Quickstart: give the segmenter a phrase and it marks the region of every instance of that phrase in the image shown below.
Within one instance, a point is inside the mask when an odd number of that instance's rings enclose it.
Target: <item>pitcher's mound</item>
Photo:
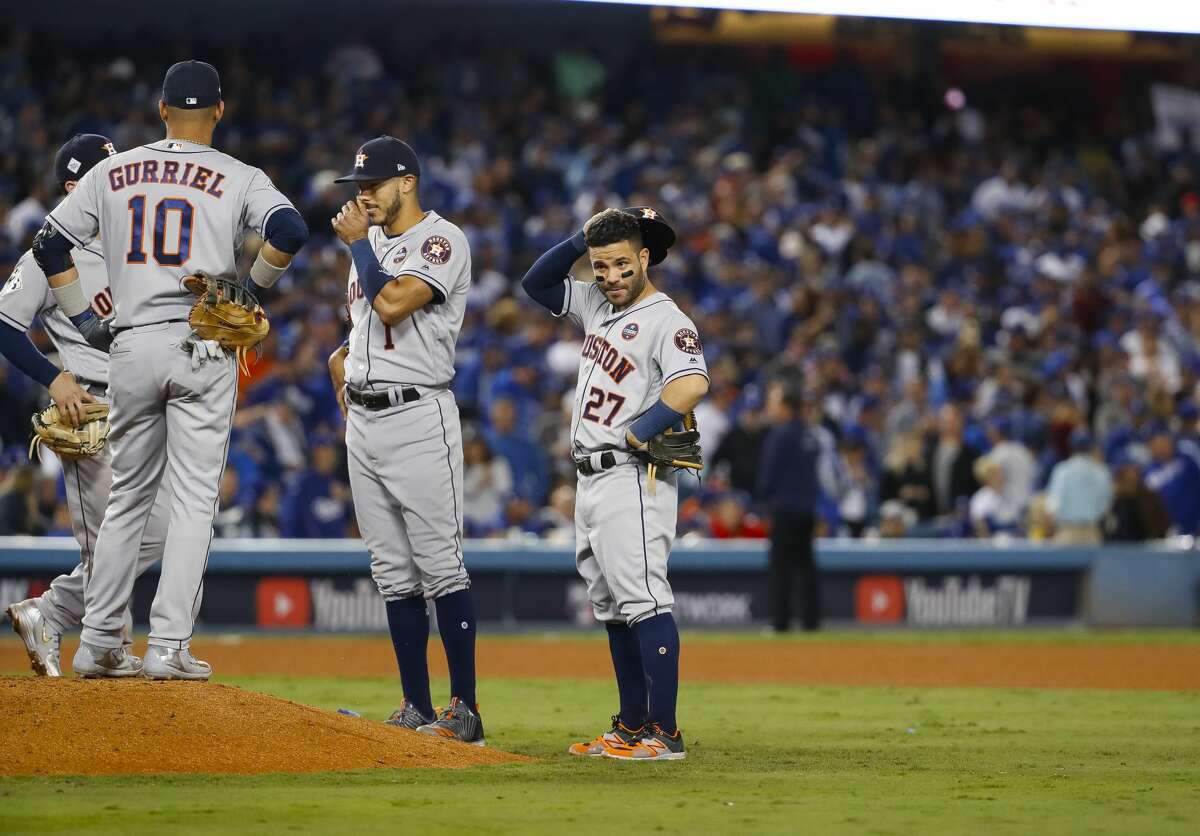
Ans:
[[[0,740],[5,741],[0,775],[88,775],[134,773],[235,773],[302,772],[405,767],[456,768],[527,760],[505,752],[443,740],[359,718],[343,716],[259,693],[208,683],[60,679],[0,677]]]

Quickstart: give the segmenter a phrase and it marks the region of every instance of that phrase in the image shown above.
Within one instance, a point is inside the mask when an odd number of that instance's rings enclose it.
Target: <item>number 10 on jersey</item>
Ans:
[[[186,198],[169,197],[159,200],[154,209],[153,239],[152,243],[154,259],[161,266],[182,266],[190,257],[190,242],[193,226],[194,208]],[[130,264],[145,264],[147,260],[144,237],[145,231],[146,195],[137,195],[129,199],[128,206],[131,215],[130,230],[130,245],[125,260]],[[169,215],[178,212],[179,221],[173,243],[168,247],[167,240]]]

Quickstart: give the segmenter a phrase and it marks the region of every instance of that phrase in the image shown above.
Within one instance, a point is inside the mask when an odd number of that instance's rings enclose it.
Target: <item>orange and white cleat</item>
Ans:
[[[612,720],[612,728],[589,741],[573,743],[568,749],[569,754],[578,756],[599,757],[603,756],[607,748],[619,746],[627,746],[635,743],[641,738],[645,731],[644,727],[630,729],[621,722],[619,715],[613,715]]]
[[[634,761],[658,761],[681,760],[687,757],[681,730],[677,729],[673,734],[668,734],[657,724],[653,724],[637,741],[629,745],[608,747],[602,752],[605,757],[621,760]]]

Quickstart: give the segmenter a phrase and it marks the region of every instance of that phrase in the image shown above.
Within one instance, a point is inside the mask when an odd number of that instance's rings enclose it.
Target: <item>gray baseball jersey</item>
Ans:
[[[618,464],[606,470],[579,476],[576,503],[576,567],[585,581],[595,617],[600,621],[632,624],[673,609],[673,594],[667,578],[667,564],[676,529],[678,509],[677,477],[674,473],[660,472],[652,489],[645,466],[624,451],[628,425],[657,402],[666,383],[689,374],[708,374],[697,328],[669,297],[659,291],[623,311],[615,311],[597,285],[566,279],[564,307],[556,316],[565,316],[582,327],[585,333],[572,417],[572,456],[597,461],[599,451],[613,450]]]
[[[557,316],[565,316],[582,327],[585,333],[571,425],[572,453],[577,457],[600,450],[624,448],[628,425],[658,401],[665,384],[689,374],[707,374],[702,344],[694,324],[665,293],[655,293],[628,309],[616,312],[595,282],[567,281],[564,308]]]
[[[40,612],[59,634],[77,629],[84,614],[84,589],[89,565],[111,489],[111,450],[107,447],[97,455],[76,460],[64,460],[62,466],[73,533],[80,546],[81,560],[72,572],[57,577],[37,600]],[[0,293],[0,319],[23,332],[29,329],[35,316],[39,316],[58,352],[63,368],[72,373],[82,385],[92,384],[92,396],[100,397],[99,389],[108,387],[109,356],[89,345],[58,307],[42,271],[28,251],[22,256]],[[97,316],[111,316],[113,309],[103,257],[98,241],[72,253],[85,294]],[[161,558],[170,510],[170,492],[165,482],[158,492],[137,552],[136,575],[142,574]],[[129,636],[131,618],[128,605],[123,612],[124,636]]]
[[[394,326],[384,325],[362,294],[355,266],[351,266],[347,291],[352,325],[346,368],[346,383],[357,389],[377,389],[401,384],[441,388],[448,386],[454,374],[455,345],[464,319],[472,269],[469,245],[460,228],[430,210],[421,221],[397,237],[388,237],[380,226],[371,226],[367,236],[384,271],[395,277],[410,275],[423,279],[434,291],[435,302],[413,313],[409,318]]]
[[[292,205],[262,171],[206,145],[168,138],[102,159],[79,181],[78,187],[51,212],[47,219],[79,248],[100,236],[107,243],[105,256],[115,309],[114,326],[120,328],[186,319],[195,297],[181,285],[180,278],[197,271],[235,279],[236,261],[246,230],[261,233],[270,215]]]
[[[433,288],[436,300],[394,327],[384,325],[363,296],[353,266],[349,277],[348,296],[353,324],[345,379],[356,389],[416,388],[420,399],[375,412],[350,403],[347,422],[348,467],[357,520],[372,558],[372,575],[386,600],[422,595],[431,600],[471,586],[462,556],[463,496],[463,456],[459,412],[449,385],[454,373],[455,344],[462,324],[471,277],[471,259],[467,239],[458,227],[430,211],[423,220],[399,236],[388,238],[379,226],[369,229],[369,239],[382,266],[391,276],[414,275]]]
[[[150,645],[185,649],[190,642],[212,535],[212,524],[236,401],[237,373],[234,358],[227,355],[192,369],[189,352],[180,347],[191,331],[185,320],[195,297],[181,285],[181,277],[197,271],[235,278],[237,256],[246,230],[262,232],[271,213],[291,205],[262,172],[206,145],[167,139],[109,157],[92,168],[47,220],[79,247],[102,235],[118,334],[110,354],[112,490],[96,545],[94,567],[86,588],[82,640],[98,647],[118,647],[123,610],[132,592],[138,544],[163,478],[188,489],[173,492],[162,570],[150,617]]]
[[[71,322],[59,309],[43,272],[32,257],[32,253],[27,251],[17,263],[11,275],[0,291],[0,319],[23,333],[30,328],[35,317],[39,316],[59,354],[62,367],[73,374],[80,381],[106,387],[108,382],[108,355],[90,346]],[[79,275],[85,297],[90,300],[93,311],[102,318],[112,316],[113,307],[103,255],[98,242],[93,242],[85,248],[76,248],[72,253]]]

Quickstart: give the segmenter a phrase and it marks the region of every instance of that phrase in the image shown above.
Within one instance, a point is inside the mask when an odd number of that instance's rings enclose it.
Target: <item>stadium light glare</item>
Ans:
[[[598,2],[671,7],[815,14],[1068,28],[1196,34],[1200,33],[1200,5],[1169,0],[1142,0],[1136,4],[1120,3],[1115,0],[962,0],[916,0],[901,6],[890,0],[573,0],[577,2]]]

